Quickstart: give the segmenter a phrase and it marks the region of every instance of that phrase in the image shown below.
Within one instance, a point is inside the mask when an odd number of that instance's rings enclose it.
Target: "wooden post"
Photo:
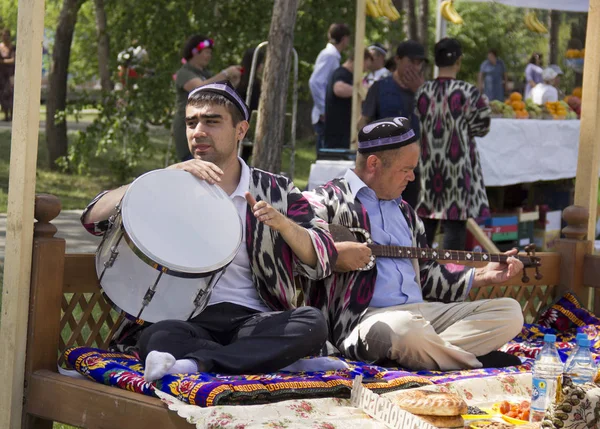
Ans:
[[[34,198],[38,144],[40,91],[41,87],[42,48],[45,0],[19,0],[17,33],[19,38],[19,48],[16,53],[16,67],[9,183],[6,244],[4,279],[0,333],[0,369],[0,377],[3,381],[4,388],[0,390],[0,428],[16,429],[21,427],[28,313],[33,231]]]
[[[440,5],[443,0],[436,0],[435,12],[436,14],[436,27],[435,40],[433,41],[433,45],[446,36],[447,28],[447,24],[441,14]],[[438,78],[439,71],[438,67],[434,65],[434,78]]]
[[[25,368],[25,381],[26,391],[33,372],[42,369],[57,372],[57,367],[56,353],[59,348],[61,305],[63,294],[63,283],[65,256],[65,239],[53,237],[58,229],[50,223],[60,213],[61,203],[57,197],[50,195],[38,195],[35,199],[35,217],[38,221],[34,227],[30,300],[30,316],[28,328],[28,337]],[[52,421],[43,420],[24,414],[23,429],[52,429]]]
[[[361,112],[362,99],[360,95],[362,92],[362,85],[364,61],[364,53],[365,45],[364,41],[366,20],[366,0],[357,0],[356,7],[355,37],[354,50],[353,92],[352,99],[351,130],[351,149],[356,151],[358,143],[358,132],[357,127]]]
[[[587,208],[579,206],[569,206],[563,212],[563,217],[568,224],[562,231],[566,238],[558,240],[558,251],[561,255],[560,280],[556,296],[560,297],[568,290],[572,290],[591,310],[593,296],[591,288],[584,286],[583,278],[584,274],[584,263],[585,255],[591,253],[592,247],[592,242],[585,239],[589,214]]]
[[[600,125],[598,121],[600,113],[600,0],[590,0],[586,38],[586,51],[583,78],[583,93],[579,149],[574,204],[589,209],[589,216],[587,223],[587,238],[591,240],[595,239],[595,231],[597,204],[598,180],[598,164],[600,160]]]

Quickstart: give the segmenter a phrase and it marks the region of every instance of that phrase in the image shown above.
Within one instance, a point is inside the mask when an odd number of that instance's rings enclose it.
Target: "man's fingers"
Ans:
[[[257,202],[255,198],[248,192],[246,192],[245,195],[246,200],[252,209],[257,203]]]

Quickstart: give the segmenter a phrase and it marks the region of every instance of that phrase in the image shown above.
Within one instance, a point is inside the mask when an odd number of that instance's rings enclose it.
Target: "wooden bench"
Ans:
[[[117,325],[118,317],[101,295],[95,269],[95,258],[93,254],[65,254],[65,240],[55,237],[56,229],[50,222],[60,213],[60,203],[56,197],[45,195],[36,197],[34,234],[24,402],[24,427],[51,428],[54,421],[85,428],[127,429],[152,427],[164,428],[189,428],[189,424],[168,409],[160,400],[86,380],[73,378],[57,373],[57,358],[69,347],[77,345],[105,348]],[[589,282],[596,277],[598,261],[595,257],[584,257],[591,244],[580,239],[585,235],[586,211],[568,208],[564,213],[569,225],[564,231],[570,238],[561,240],[559,251],[554,253],[540,253],[543,279],[535,280],[533,271],[529,275],[531,281],[526,284],[516,282],[477,289],[471,292],[471,299],[512,297],[521,302],[526,320],[532,322],[539,310],[571,286],[582,299],[586,299],[589,288],[583,286],[583,277]],[[589,268],[583,269],[584,259],[589,260]]]

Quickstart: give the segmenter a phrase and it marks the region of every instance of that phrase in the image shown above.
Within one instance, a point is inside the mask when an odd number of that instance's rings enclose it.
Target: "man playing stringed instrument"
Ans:
[[[496,350],[520,332],[523,322],[522,312],[518,301],[508,298],[464,302],[471,289],[508,280],[523,270],[523,262],[515,257],[516,249],[494,257],[506,263],[490,263],[482,268],[472,269],[444,266],[436,261],[438,253],[427,248],[424,226],[413,210],[402,198],[402,193],[414,176],[413,170],[418,164],[420,149],[419,141],[406,117],[381,119],[364,127],[359,134],[358,151],[355,170],[348,170],[343,178],[338,178],[305,194],[319,217],[331,224],[331,231],[335,238],[334,225],[363,229],[378,245],[411,247],[413,254],[404,253],[404,258],[377,258],[373,269],[361,270],[372,261],[371,248],[365,243],[337,241],[338,259],[332,275],[324,280],[304,283],[308,303],[322,310],[329,320],[330,340],[346,357],[384,364],[398,365],[415,370],[447,370],[518,365],[521,361],[516,357]],[[419,261],[410,258],[422,253],[432,259]],[[482,261],[489,257],[479,255]],[[462,252],[473,257],[477,254]]]
[[[248,130],[249,111],[228,81],[201,86],[189,94],[186,110],[186,129],[189,147],[194,159],[173,165],[168,168],[187,171],[199,179],[220,186],[231,198],[243,223],[243,241],[235,257],[212,291],[207,307],[191,320],[162,320],[143,329],[135,347],[145,365],[145,380],[151,381],[173,373],[216,372],[234,374],[274,372],[309,354],[319,352],[327,336],[326,323],[320,311],[310,307],[296,308],[297,292],[294,282],[294,274],[320,279],[330,274],[337,255],[334,244],[322,221],[315,217],[310,205],[288,178],[248,167],[237,155],[238,146]],[[82,223],[91,232],[101,236],[108,227],[108,218],[114,215],[127,186],[98,195],[83,212]],[[194,198],[194,191],[189,189],[186,198]],[[125,339],[122,334],[117,342],[123,344]]]

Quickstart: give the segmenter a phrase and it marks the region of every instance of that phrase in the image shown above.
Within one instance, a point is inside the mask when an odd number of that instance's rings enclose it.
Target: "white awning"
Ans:
[[[464,1],[483,2],[493,2],[510,6],[525,8],[549,9],[554,10],[580,12],[588,12],[589,6],[589,0],[466,0]]]

